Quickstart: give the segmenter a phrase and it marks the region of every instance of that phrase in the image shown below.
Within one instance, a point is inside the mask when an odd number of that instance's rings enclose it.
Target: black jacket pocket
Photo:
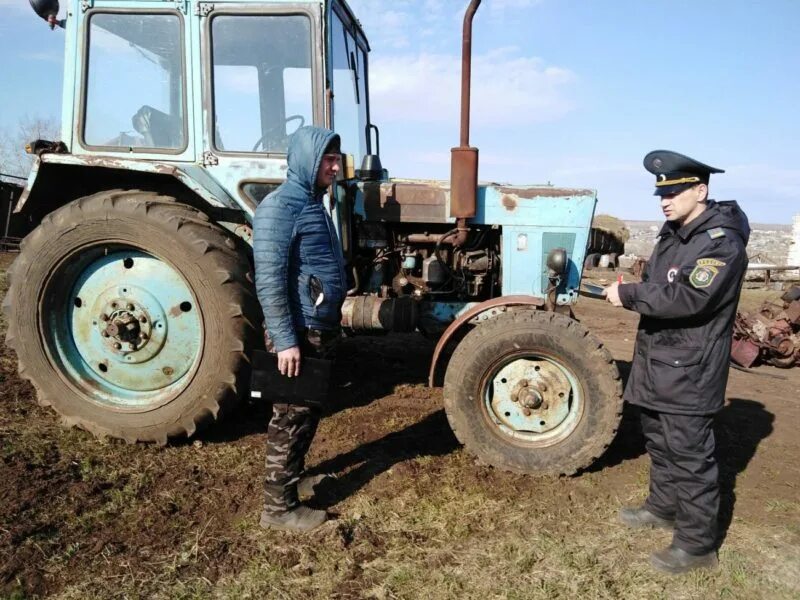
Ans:
[[[694,411],[702,402],[702,394],[698,385],[702,368],[704,348],[686,348],[662,346],[651,348],[648,357],[649,361],[648,374],[653,395],[652,400],[661,407],[674,407],[675,412]]]
[[[675,367],[687,367],[696,365],[702,362],[704,352],[704,348],[693,348],[662,346],[655,346],[650,349],[649,356],[650,360]]]

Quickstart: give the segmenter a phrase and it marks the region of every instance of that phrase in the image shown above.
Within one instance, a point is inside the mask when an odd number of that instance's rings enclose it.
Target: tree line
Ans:
[[[12,127],[0,129],[0,179],[19,183],[19,178],[27,178],[33,163],[33,157],[25,152],[25,145],[37,139],[56,140],[60,139],[60,125],[52,118],[24,116]]]

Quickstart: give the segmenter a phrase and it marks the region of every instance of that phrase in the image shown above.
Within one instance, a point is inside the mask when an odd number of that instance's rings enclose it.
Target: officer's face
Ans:
[[[699,184],[675,194],[662,196],[661,199],[661,207],[667,221],[676,222],[682,226],[688,223],[695,218],[705,210],[706,206],[704,202],[707,194],[707,186],[704,184]]]
[[[334,182],[337,174],[340,170],[341,154],[330,153],[330,154],[323,154],[320,164],[316,184],[318,188],[326,188]]]

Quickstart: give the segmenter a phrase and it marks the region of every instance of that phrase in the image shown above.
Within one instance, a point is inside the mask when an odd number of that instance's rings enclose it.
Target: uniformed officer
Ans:
[[[675,573],[717,565],[717,524],[719,501],[718,471],[714,453],[713,415],[722,408],[727,380],[733,327],[739,294],[748,260],[745,250],[750,230],[746,216],[736,203],[708,200],[709,174],[725,172],[675,152],[658,150],[645,155],[644,168],[656,175],[656,190],[666,219],[640,283],[614,283],[604,291],[609,302],[641,314],[631,372],[624,395],[625,400],[640,407],[642,427],[651,461],[649,496],[641,507],[621,509],[620,520],[629,527],[656,527],[674,530],[672,543],[664,550],[651,554],[651,565],[664,572]]]

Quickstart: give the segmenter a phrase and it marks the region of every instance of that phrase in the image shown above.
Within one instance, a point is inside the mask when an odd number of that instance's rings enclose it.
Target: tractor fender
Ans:
[[[434,387],[435,376],[441,353],[449,341],[460,328],[473,319],[487,312],[504,309],[510,306],[524,306],[541,307],[545,305],[545,300],[539,297],[524,295],[510,295],[497,297],[477,304],[465,312],[452,322],[444,332],[436,345],[431,362],[428,381],[429,387]]]
[[[47,196],[43,190],[49,187],[46,173],[49,168],[90,168],[99,171],[122,174],[136,172],[141,176],[174,178],[211,207],[241,210],[252,214],[252,209],[232,197],[206,172],[198,165],[191,163],[179,164],[155,161],[132,160],[121,157],[99,156],[83,156],[68,154],[45,153],[35,157],[34,162],[25,187],[14,212],[22,212],[28,202],[34,205],[40,200],[39,196]],[[53,205],[50,210],[58,207]],[[88,190],[92,192],[100,190]]]

